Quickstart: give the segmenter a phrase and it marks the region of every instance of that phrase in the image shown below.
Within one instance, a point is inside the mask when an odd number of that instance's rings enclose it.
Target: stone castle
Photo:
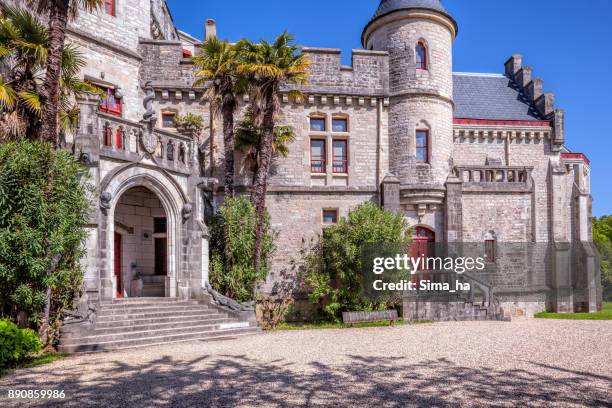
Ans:
[[[562,311],[596,309],[601,301],[598,260],[591,241],[590,163],[586,156],[565,149],[564,114],[520,55],[512,55],[500,68],[501,74],[453,73],[453,44],[460,26],[438,0],[383,0],[361,34],[363,48],[353,50],[351,66],[342,65],[340,49],[303,47],[312,64],[303,102],[282,95],[283,124],[293,126],[297,137],[286,158],[276,158],[271,171],[267,201],[273,228],[278,231],[277,249],[265,291],[273,291],[275,283],[291,274],[305,242],[320,234],[325,225],[337,222],[359,203],[371,201],[404,215],[415,230],[415,239],[431,243],[481,242],[489,252],[503,243],[535,243],[547,247],[540,268],[547,272],[540,285],[558,289],[557,293],[531,302],[510,304],[513,312],[524,313],[545,308]],[[208,237],[204,214],[221,204],[223,174],[221,121],[212,115],[203,88],[193,88],[195,69],[189,58],[198,52],[199,39],[177,30],[164,0],[107,0],[104,10],[82,14],[69,28],[69,41],[78,44],[88,58],[83,77],[106,91],[106,99],[81,100],[81,130],[66,142],[90,169],[100,200],[90,222],[85,284],[91,299],[109,300],[119,297],[162,296],[186,299],[199,299],[208,275]],[[173,128],[173,117],[189,113],[201,115],[207,127],[198,138]],[[238,191],[246,192],[251,179],[238,152],[236,162]],[[204,38],[218,35],[214,20],[206,21]],[[248,96],[242,96],[241,106],[248,104]]]

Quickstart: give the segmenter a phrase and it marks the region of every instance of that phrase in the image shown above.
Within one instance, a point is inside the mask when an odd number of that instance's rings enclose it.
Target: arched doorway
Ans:
[[[115,207],[113,220],[114,232],[114,261],[115,297],[164,297],[167,293],[169,267],[168,262],[168,218],[167,213],[161,200],[153,191],[143,186],[137,186],[128,189],[120,196]]]

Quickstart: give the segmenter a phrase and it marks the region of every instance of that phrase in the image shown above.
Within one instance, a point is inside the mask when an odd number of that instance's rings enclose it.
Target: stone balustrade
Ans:
[[[474,187],[478,189],[511,190],[523,189],[528,190],[532,188],[532,167],[516,166],[488,166],[456,166],[455,171],[458,178],[464,185],[464,187]]]
[[[143,128],[142,124],[104,113],[99,113],[100,145],[100,154],[117,160],[134,161],[139,159],[145,152],[140,139]],[[195,141],[189,136],[156,128],[153,135],[155,146],[152,156],[161,167],[180,172],[189,172],[197,159],[195,153]]]

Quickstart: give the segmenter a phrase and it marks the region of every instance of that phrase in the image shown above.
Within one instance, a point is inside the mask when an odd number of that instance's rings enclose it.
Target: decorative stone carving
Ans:
[[[182,216],[183,222],[185,222],[191,218],[193,211],[193,206],[191,203],[187,203],[183,206],[182,211]]]
[[[168,161],[174,161],[174,151],[175,149],[174,144],[171,139],[167,144],[166,151],[166,157]]]
[[[100,207],[104,210],[108,210],[111,208],[112,194],[108,192],[103,192],[100,196]]]
[[[89,296],[85,293],[81,298],[78,305],[76,310],[70,311],[64,311],[64,315],[63,326],[75,326],[92,325],[95,321],[96,311],[96,307],[94,303],[89,302]]]
[[[141,121],[145,128],[140,133],[141,144],[143,148],[147,153],[152,154],[154,153],[157,145],[157,142],[154,136],[153,131],[154,124],[157,120],[153,107],[152,102],[155,98],[155,92],[149,80],[145,85],[145,96],[143,100],[143,105],[145,109],[145,112]]]
[[[221,294],[212,288],[209,282],[206,282],[204,288],[213,299],[213,300],[217,305],[228,308],[234,311],[254,311],[254,302],[249,302],[239,303],[232,299]]]

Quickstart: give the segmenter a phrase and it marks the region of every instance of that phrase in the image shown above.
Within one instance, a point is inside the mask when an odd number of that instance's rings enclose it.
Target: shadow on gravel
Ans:
[[[350,355],[350,363],[329,366],[322,362],[312,363],[299,369],[285,360],[264,363],[241,356],[207,356],[188,361],[165,356],[147,365],[132,366],[116,360],[111,369],[101,369],[94,378],[83,378],[78,366],[49,372],[43,384],[34,385],[28,379],[31,373],[17,375],[4,381],[3,388],[64,389],[67,397],[61,406],[98,407],[112,406],[131,407],[149,407],[158,405],[182,407],[275,406],[419,406],[428,407],[502,405],[516,406],[539,405],[568,405],[609,406],[612,378],[583,372],[571,371],[559,367],[530,363],[533,369],[501,370],[466,368],[443,359],[407,364],[400,358],[365,358]]]

